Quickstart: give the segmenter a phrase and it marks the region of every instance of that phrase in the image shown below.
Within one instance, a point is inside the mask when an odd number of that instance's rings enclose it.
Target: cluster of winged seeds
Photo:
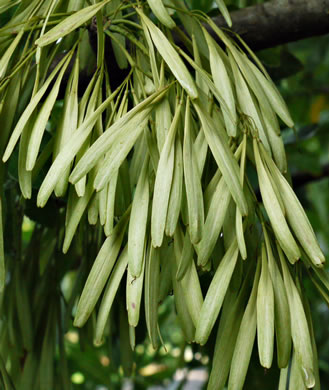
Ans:
[[[216,326],[217,336],[208,389],[242,389],[256,337],[260,364],[266,368],[271,368],[274,352],[281,372],[279,389],[284,390],[289,376],[290,389],[319,388],[316,347],[308,305],[301,283],[302,270],[308,270],[320,292],[328,299],[329,278],[322,267],[325,260],[306,215],[290,184],[284,147],[280,133],[279,119],[291,128],[293,123],[284,101],[259,60],[237,35],[234,39],[203,13],[189,11],[182,1],[174,0],[170,3],[152,0],[135,2],[106,0],[89,5],[83,1],[16,1],[0,7],[1,13],[15,7],[12,18],[0,31],[1,150],[3,162],[7,162],[18,147],[18,181],[23,198],[32,198],[36,180],[42,176],[42,184],[38,186],[37,203],[41,208],[55,196],[63,199],[65,216],[59,229],[65,229],[62,249],[65,254],[81,235],[87,238],[88,245],[99,248],[96,258],[82,263],[81,274],[65,308],[70,319],[73,308],[74,326],[83,327],[91,315],[95,319],[92,323],[94,343],[99,346],[106,335],[109,315],[118,302],[115,298],[120,287],[124,285],[129,333],[131,348],[135,346],[135,328],[139,325],[140,313],[145,311],[147,333],[154,348],[159,347],[158,307],[172,290],[180,326],[187,342],[205,343]],[[80,82],[82,65],[89,42],[88,31],[91,21],[96,27],[97,43],[96,68],[86,88],[81,92]],[[125,77],[116,89],[112,88],[116,77],[103,54],[111,43],[118,67],[126,70]],[[58,123],[49,130],[47,126],[62,88],[66,90]],[[25,332],[23,343],[30,356],[38,347],[46,360],[46,342],[36,345]],[[29,316],[27,328],[32,339],[38,324]],[[223,1],[217,0],[220,9],[230,26],[230,18]],[[203,286],[199,277],[206,273],[209,283]],[[257,175],[259,184],[251,184],[250,177]],[[61,312],[54,308],[51,319]],[[82,259],[88,252],[83,250],[78,254]]]

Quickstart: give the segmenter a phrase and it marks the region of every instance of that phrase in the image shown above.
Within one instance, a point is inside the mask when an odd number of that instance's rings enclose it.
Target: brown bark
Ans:
[[[232,30],[240,35],[251,48],[255,51],[276,46],[282,44],[329,33],[329,0],[273,0],[264,3],[242,9],[231,13],[232,23],[233,21]],[[223,27],[228,27],[222,17],[218,16],[213,19],[218,26]]]

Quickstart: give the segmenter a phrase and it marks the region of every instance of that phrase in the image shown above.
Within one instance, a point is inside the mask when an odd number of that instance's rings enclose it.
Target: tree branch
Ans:
[[[329,33],[329,0],[273,0],[238,10],[231,13],[232,23],[231,31],[240,35],[250,48],[255,51],[273,47],[279,45],[315,36],[323,35]],[[219,28],[225,28],[229,31],[227,24],[222,16],[213,17],[213,20]],[[205,26],[209,33],[216,39],[218,38],[212,29],[207,24]],[[173,36],[177,44],[181,44],[180,38],[174,32]],[[97,45],[97,39],[93,39],[93,46]],[[96,34],[96,30],[91,32],[91,35]],[[97,53],[97,46],[94,48]]]
[[[256,51],[299,40],[314,36],[323,35],[329,33],[329,0],[272,0],[267,2],[235,11],[231,13],[232,23],[232,31],[239,34],[252,50]],[[89,33],[91,46],[97,54],[97,38],[95,29],[90,29]],[[218,27],[229,29],[223,17],[219,16],[212,18]],[[174,39],[178,45],[183,45],[178,35],[173,33]],[[208,32],[217,40],[217,36],[210,27],[206,25]],[[88,82],[90,77],[81,77]],[[108,52],[107,59],[112,56]],[[119,84],[121,79],[117,78]],[[113,58],[109,58],[113,63]]]
[[[267,2],[232,12],[231,16],[233,24],[232,31],[239,34],[248,45],[255,51],[264,49],[314,36],[323,35],[329,33],[329,0],[285,0],[283,1],[273,0]],[[220,27],[228,27],[222,16],[218,16],[213,19],[216,24]],[[215,37],[213,31],[207,26],[209,32]]]

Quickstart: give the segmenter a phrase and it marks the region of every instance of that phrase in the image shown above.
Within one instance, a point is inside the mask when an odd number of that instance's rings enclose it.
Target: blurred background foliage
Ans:
[[[327,258],[329,254],[329,69],[329,35],[309,39],[262,51],[257,53],[279,87],[295,121],[295,130],[281,127],[286,147],[288,162],[295,190],[305,209]],[[61,358],[61,348],[67,349],[68,363],[73,389],[77,390],[135,389],[161,388],[174,389],[201,389],[208,370],[211,366],[212,348],[215,344],[209,341],[207,348],[196,345],[186,345],[183,340],[171,300],[169,295],[159,309],[159,322],[164,344],[158,351],[154,351],[148,341],[144,341],[145,335],[143,324],[137,328],[133,367],[125,367],[132,359],[120,356],[121,348],[116,334],[120,329],[120,319],[117,323],[117,329],[110,329],[110,336],[107,343],[97,348],[92,346],[92,336],[88,330],[88,324],[82,329],[70,328],[65,334],[65,345],[57,348],[58,362]],[[56,261],[66,261],[59,248],[52,248],[57,242],[50,240],[56,233],[56,214],[59,205],[49,203],[44,210],[37,209],[33,199],[25,203],[25,215],[22,225],[22,249],[28,251],[34,236],[38,235],[38,226],[47,226],[43,247],[37,249],[44,258],[39,264],[47,264],[47,256],[57,256]],[[318,350],[322,388],[328,388],[329,378],[329,309],[305,275],[304,286],[310,301]],[[245,389],[277,389],[278,371],[275,367],[267,372],[258,364],[257,354],[253,354],[251,366],[246,380]],[[61,282],[60,296],[69,296],[73,285],[78,276],[77,268],[71,265],[71,271],[62,270],[58,278]],[[187,2],[192,9],[200,9],[213,15],[217,12],[213,1],[205,0],[191,0]],[[256,0],[230,0],[226,1],[231,11],[261,2]],[[189,371],[199,367],[203,368],[199,386],[196,379],[194,387],[186,386]],[[9,188],[17,186],[17,174],[13,168],[10,172],[11,179],[5,184]],[[124,309],[112,314],[116,319],[124,316]],[[133,370],[133,380],[125,379],[125,373]],[[77,343],[79,339],[84,341],[81,348]],[[49,132],[54,124],[49,122]],[[52,120],[56,122],[56,115],[52,115]],[[60,100],[57,109],[62,109]],[[21,239],[16,237],[13,242]]]

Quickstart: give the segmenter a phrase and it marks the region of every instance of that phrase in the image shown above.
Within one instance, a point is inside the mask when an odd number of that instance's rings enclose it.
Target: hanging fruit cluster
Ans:
[[[8,323],[18,317],[22,327],[9,338],[26,352],[22,379],[18,377],[19,389],[28,389],[25,382],[37,372],[40,357],[39,389],[51,388],[53,356],[56,348],[56,329],[65,329],[72,314],[75,326],[83,327],[91,316],[94,344],[101,345],[107,333],[109,315],[119,301],[115,299],[121,286],[125,285],[126,310],[124,314],[132,350],[135,344],[135,331],[144,304],[147,333],[154,348],[159,347],[158,307],[172,290],[180,326],[187,342],[206,343],[218,319],[217,336],[208,389],[242,389],[256,336],[260,365],[270,369],[276,350],[278,366],[281,370],[280,389],[285,389],[291,360],[290,389],[319,388],[316,347],[308,305],[301,283],[301,270],[308,270],[320,292],[328,298],[329,279],[322,267],[325,260],[308,219],[290,184],[284,147],[280,133],[279,118],[289,127],[294,126],[287,107],[260,61],[238,36],[234,39],[203,13],[189,11],[181,1],[172,0],[169,7],[160,1],[137,2],[106,0],[89,5],[82,1],[35,0],[30,2],[16,1],[0,8],[2,13],[16,6],[12,18],[0,31],[1,150],[3,163],[10,161],[18,147],[18,181],[22,196],[29,200],[37,189],[37,206],[44,207],[56,197],[63,200],[57,238],[35,228],[33,240],[47,240],[44,249],[49,255],[42,265],[27,258],[6,260],[7,286],[3,248],[1,244],[1,285],[7,301],[3,306]],[[58,283],[70,267],[54,263],[52,253],[61,244],[64,253],[78,251],[81,264],[77,282],[64,309],[58,300],[45,306],[42,299],[51,283],[52,270],[62,266]],[[92,19],[97,39],[96,69],[81,94],[81,67],[91,56],[87,29]],[[5,368],[7,343],[1,342],[1,379],[11,390],[11,380]],[[109,44],[119,69],[124,70],[125,78],[119,82],[105,55]],[[63,88],[65,93],[59,118],[49,130],[49,122]],[[217,0],[218,5],[229,26],[231,22],[223,0]],[[210,282],[205,291],[201,289],[200,274],[208,273]],[[38,276],[46,281],[29,293],[26,285],[38,284]],[[0,326],[3,340],[10,328],[4,321]],[[46,328],[41,342],[36,342],[38,329]],[[7,164],[1,166],[2,193]],[[42,305],[44,314],[32,315],[38,305]],[[253,186],[249,178],[257,174],[259,184]],[[33,257],[33,244],[26,253]],[[16,298],[18,315],[13,312]],[[61,325],[64,310],[66,323]]]

